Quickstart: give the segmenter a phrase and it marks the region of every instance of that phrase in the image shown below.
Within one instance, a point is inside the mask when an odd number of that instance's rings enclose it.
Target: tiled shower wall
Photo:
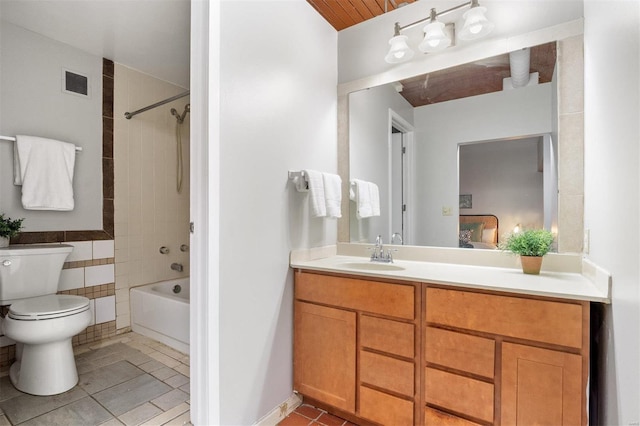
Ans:
[[[181,192],[177,192],[176,184],[177,168],[177,150],[176,119],[169,111],[174,107],[181,115],[190,97],[185,97],[127,119],[123,115],[186,91],[187,90],[116,63],[114,99],[115,239],[116,329],[121,330],[130,326],[129,289],[138,285],[189,276],[189,126],[189,114],[181,126],[183,165],[183,180]],[[183,273],[170,269],[173,262],[183,265]],[[169,254],[160,254],[160,247],[167,247]],[[187,246],[185,251],[179,250],[182,245]]]

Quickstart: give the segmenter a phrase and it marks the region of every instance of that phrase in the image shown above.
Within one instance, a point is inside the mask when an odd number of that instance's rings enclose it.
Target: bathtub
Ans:
[[[132,288],[130,290],[131,323],[132,331],[159,341],[185,354],[189,354],[189,301],[190,293],[189,278],[178,279],[154,283]]]

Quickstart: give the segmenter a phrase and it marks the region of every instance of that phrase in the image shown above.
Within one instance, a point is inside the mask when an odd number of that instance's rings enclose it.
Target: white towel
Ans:
[[[356,217],[360,219],[377,216],[380,216],[380,203],[378,186],[374,183],[356,179],[351,180],[350,199],[356,202]]]
[[[308,183],[310,200],[309,199],[312,217],[323,217],[327,215],[325,194],[323,174],[320,172],[312,170],[304,170],[305,175]]]
[[[338,174],[322,173],[323,178],[325,198],[326,211],[328,218],[341,218],[341,179]]]
[[[380,204],[379,189],[376,183],[369,182],[369,189],[371,200],[372,216],[376,217],[380,216]]]
[[[55,140],[31,136],[17,135],[14,150],[14,185],[22,185],[22,203],[24,208],[28,210],[45,210],[68,211],[73,210],[74,206],[73,189],[72,185],[75,161],[75,145]]]

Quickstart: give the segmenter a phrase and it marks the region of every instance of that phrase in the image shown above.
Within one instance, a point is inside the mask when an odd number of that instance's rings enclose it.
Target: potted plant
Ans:
[[[11,218],[5,217],[4,213],[0,213],[0,247],[7,247],[9,244],[10,238],[18,234],[22,228],[22,223],[24,218],[12,220]]]
[[[513,233],[501,244],[501,249],[509,251],[520,256],[524,274],[539,274],[542,262],[543,256],[548,253],[552,246],[553,240],[553,234],[549,231],[542,229],[531,229]]]

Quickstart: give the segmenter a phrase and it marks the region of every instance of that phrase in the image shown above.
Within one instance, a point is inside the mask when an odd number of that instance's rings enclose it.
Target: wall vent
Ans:
[[[63,92],[76,95],[85,97],[89,97],[90,91],[90,87],[89,80],[88,76],[77,72],[62,68],[62,88]]]

